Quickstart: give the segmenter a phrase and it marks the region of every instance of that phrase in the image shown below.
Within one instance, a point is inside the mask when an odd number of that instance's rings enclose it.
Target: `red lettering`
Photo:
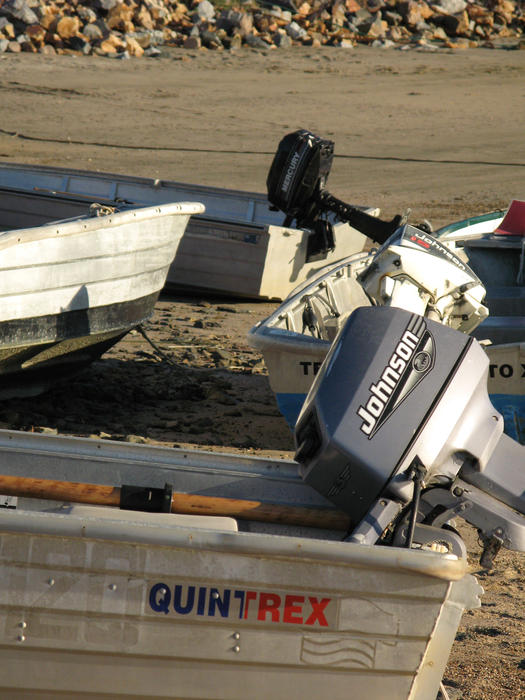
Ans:
[[[313,625],[317,621],[320,626],[328,626],[328,621],[327,621],[323,611],[332,600],[329,598],[324,598],[319,602],[316,597],[309,597],[309,601],[312,606],[312,612],[304,624],[309,625]]]
[[[270,613],[272,622],[279,622],[279,607],[281,603],[281,599],[279,595],[270,593],[260,593],[259,600],[259,606],[257,620],[264,621],[267,613]]]
[[[410,240],[428,249],[430,248],[430,244],[429,243],[424,241],[418,237],[414,235],[410,237]]]
[[[255,600],[258,594],[254,591],[246,591],[246,597],[244,615],[244,619],[247,619],[248,615],[248,611],[249,605],[250,600]]]
[[[303,624],[302,609],[302,605],[304,602],[304,596],[294,595],[286,595],[285,600],[283,616],[283,622],[286,623]]]

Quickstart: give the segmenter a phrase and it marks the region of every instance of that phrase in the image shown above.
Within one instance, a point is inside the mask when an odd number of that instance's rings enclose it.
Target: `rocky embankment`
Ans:
[[[298,45],[352,48],[357,42],[387,47],[409,46],[464,48],[479,46],[491,48],[502,44],[510,48],[525,48],[525,17],[520,0],[438,0],[434,2],[422,0],[315,0],[299,3],[292,0],[245,2],[235,5],[207,0],[180,2],[175,0],[43,0],[0,0],[0,52],[37,52],[55,54],[97,55],[122,58],[160,55],[169,47],[192,49],[227,50],[249,47],[257,49],[282,48]]]

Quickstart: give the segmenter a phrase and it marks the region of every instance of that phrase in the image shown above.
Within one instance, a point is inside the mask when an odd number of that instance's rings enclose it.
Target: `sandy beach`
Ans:
[[[525,199],[523,129],[525,110],[525,54],[520,51],[477,49],[451,51],[385,50],[359,46],[353,49],[295,47],[286,50],[192,51],[175,48],[159,59],[119,59],[28,54],[0,54],[0,162],[40,164],[158,178],[260,192],[266,192],[266,175],[279,140],[301,126],[335,141],[335,158],[327,189],[347,202],[379,206],[385,219],[411,208],[410,221],[430,220],[434,227]],[[285,457],[293,456],[293,437],[275,405],[261,358],[245,342],[249,328],[276,308],[273,303],[162,295],[147,329],[149,335],[174,364],[169,364],[139,333],[133,332],[71,384],[32,400],[12,400],[0,406],[0,427],[141,441],[147,443]],[[480,571],[476,533],[462,525],[472,570],[485,590],[481,608],[464,614],[444,679],[452,699],[517,700],[525,697],[524,601],[525,560],[522,554],[500,553],[495,571]]]

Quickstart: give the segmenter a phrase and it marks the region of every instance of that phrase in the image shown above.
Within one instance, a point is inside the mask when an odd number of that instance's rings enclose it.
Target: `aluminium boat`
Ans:
[[[0,631],[1,688],[6,697],[61,698],[193,698],[244,700],[325,698],[327,687],[333,700],[348,698],[349,687],[354,700],[415,700],[436,698],[463,610],[479,606],[480,585],[468,571],[466,558],[438,551],[345,543],[340,528],[260,521],[256,507],[244,520],[225,515],[154,513],[77,502],[62,494],[51,500],[26,496],[6,496],[0,512],[0,567],[3,583],[0,600],[4,613]],[[5,458],[0,494],[13,475],[43,485],[42,478],[92,482],[91,492],[115,482],[139,489],[146,484],[164,491],[166,481],[187,494],[236,499],[254,498],[278,502],[281,516],[291,507],[321,515],[338,511],[300,479],[296,462],[83,439],[0,431],[0,448]]]
[[[525,288],[523,279],[525,219],[525,202],[512,202],[507,212],[496,211],[449,225],[435,232],[434,237],[462,259],[480,279],[486,291],[485,301],[489,315],[470,333],[479,340],[486,341],[485,348],[490,358],[488,387],[492,402],[505,418],[505,431],[519,441],[525,440],[525,381],[522,368],[525,364]],[[307,393],[336,335],[354,309],[372,303],[361,282],[365,273],[375,261],[377,255],[374,251],[356,254],[326,268],[320,273],[301,285],[269,316],[255,325],[249,333],[248,342],[262,354],[268,371],[270,385],[276,397],[278,407],[290,426],[294,426]],[[434,265],[436,259],[428,255],[428,265]]]
[[[152,206],[100,206],[95,204],[81,216],[65,219],[50,205],[45,218],[60,219],[43,223],[13,214],[13,199],[10,195],[4,198],[0,190],[0,220],[3,224],[0,234],[0,393],[1,397],[36,395],[81,369],[99,357],[129,331],[150,317],[190,217],[204,211],[203,205],[195,202],[175,202]]]
[[[282,300],[301,282],[317,272],[325,265],[363,249],[367,238],[347,223],[335,223],[335,247],[316,255],[310,255],[311,232],[303,228],[286,225],[284,214],[270,209],[268,199],[264,194],[164,180],[24,164],[0,163],[0,192],[2,197],[12,196],[11,216],[0,227],[42,225],[54,219],[84,214],[92,202],[113,206],[126,203],[149,207],[174,201],[197,201],[204,204],[206,210],[192,217],[167,274],[165,287],[169,291],[204,292],[238,297]],[[380,209],[362,205],[361,211],[378,216]]]

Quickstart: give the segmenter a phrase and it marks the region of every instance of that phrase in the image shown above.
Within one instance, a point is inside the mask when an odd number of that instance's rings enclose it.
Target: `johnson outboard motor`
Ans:
[[[406,310],[384,307],[363,307],[354,311],[332,346],[309,393],[295,428],[297,457],[304,480],[351,516],[352,528],[348,540],[369,544],[380,542],[403,546],[438,547],[462,557],[466,546],[448,522],[459,515],[477,528],[484,545],[481,564],[489,569],[500,546],[525,552],[525,448],[503,433],[503,419],[490,402],[487,391],[488,358],[478,342],[471,337]]]
[[[430,234],[416,227],[406,224],[399,228],[379,249],[366,269],[358,276],[358,280],[366,293],[376,304],[404,308],[466,333],[471,333],[488,315],[488,309],[483,304],[486,292],[482,283],[472,269],[451,250]]]
[[[324,189],[332,164],[334,152],[334,142],[317,136],[305,129],[300,129],[285,136],[280,142],[269,171],[267,178],[268,199],[272,209],[284,211],[286,217],[283,225],[290,226],[295,219],[299,228],[311,229],[312,233],[308,241],[307,260],[326,256],[327,252],[335,247],[333,227],[328,214],[335,214],[340,221],[346,222],[378,243],[382,243],[396,230],[403,220],[403,216],[397,216],[388,222],[371,215],[334,197]]]

